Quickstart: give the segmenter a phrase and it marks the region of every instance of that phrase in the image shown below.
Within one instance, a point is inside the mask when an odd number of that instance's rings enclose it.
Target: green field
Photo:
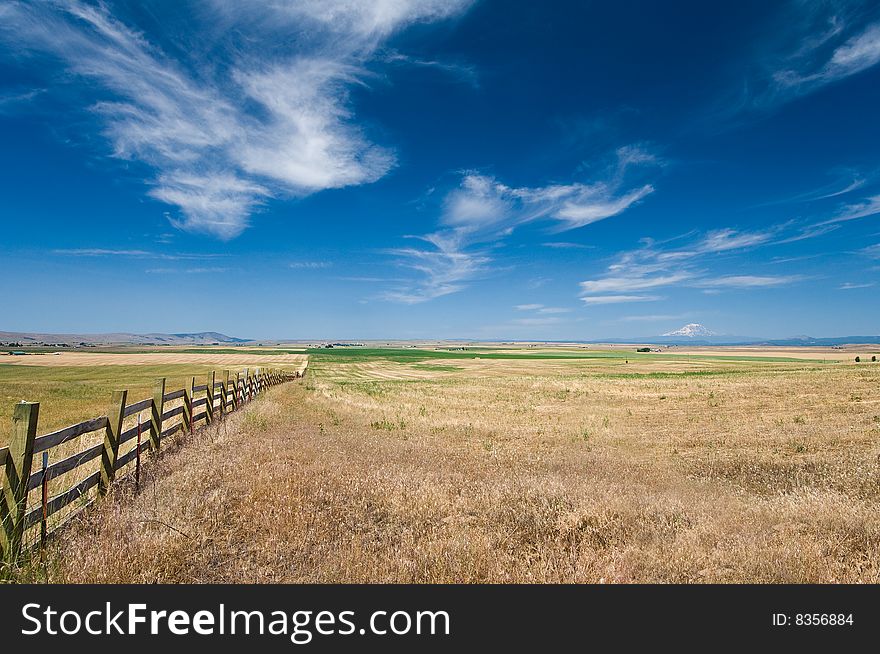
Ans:
[[[823,363],[823,359],[804,359],[788,357],[672,354],[662,353],[641,353],[630,350],[565,350],[561,348],[553,352],[539,351],[533,352],[521,349],[507,350],[481,348],[451,349],[385,348],[357,348],[310,348],[306,350],[311,360],[321,362],[349,363],[373,360],[385,360],[406,363],[420,362],[432,359],[466,359],[541,360],[602,359],[685,361],[694,360],[748,362],[772,362]]]
[[[309,348],[305,350],[314,371],[325,375],[369,379],[380,369],[384,378],[409,375],[470,376],[475,366],[506,362],[542,365],[565,365],[557,374],[590,375],[612,378],[670,379],[680,376],[712,376],[749,373],[757,368],[773,367],[807,369],[825,363],[820,359],[803,359],[779,356],[738,356],[719,354],[638,353],[631,349],[591,349],[572,347],[513,348],[480,346],[467,348],[361,347]],[[128,388],[130,403],[148,397],[156,377],[166,377],[168,389],[182,388],[192,376],[203,377],[215,368],[207,364],[58,366],[0,364],[0,439],[5,439],[10,427],[13,404],[21,400],[41,402],[40,433],[104,414],[112,390]],[[171,352],[186,354],[245,354],[254,356],[304,353],[300,348],[233,348],[220,346],[183,348],[111,348],[88,350],[93,353],[132,354]]]

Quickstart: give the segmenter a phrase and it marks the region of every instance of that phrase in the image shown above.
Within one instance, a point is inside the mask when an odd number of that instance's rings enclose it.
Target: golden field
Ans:
[[[45,564],[23,569],[21,576],[60,582],[760,582],[880,582],[880,364],[870,364],[871,349],[861,351],[863,363],[853,364],[853,352],[811,350],[812,357],[789,356],[786,351],[729,354],[720,349],[684,355],[585,354],[562,347],[554,360],[534,349],[496,348],[445,355],[441,352],[312,352],[306,381],[281,385],[217,426],[178,440],[146,468],[146,481],[137,495],[124,483],[52,541]]]

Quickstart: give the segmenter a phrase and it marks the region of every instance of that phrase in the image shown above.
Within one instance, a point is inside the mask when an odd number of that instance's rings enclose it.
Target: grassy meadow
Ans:
[[[32,574],[55,582],[880,582],[880,364],[853,363],[854,353],[707,352],[680,354],[570,348],[495,347],[473,351],[406,348],[343,348],[310,351],[309,373],[304,382],[281,385],[218,426],[184,438],[146,467],[147,489],[136,494],[123,485],[54,540],[47,564]]]

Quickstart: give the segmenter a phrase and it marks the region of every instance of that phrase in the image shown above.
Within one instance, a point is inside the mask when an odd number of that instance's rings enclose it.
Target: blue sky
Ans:
[[[693,321],[721,333],[766,337],[880,334],[880,66],[880,7],[871,2],[545,3],[481,0],[205,0],[134,3],[14,0],[0,5],[0,268],[7,290],[0,330],[69,332],[214,330],[252,338],[386,338],[587,339],[661,334]]]

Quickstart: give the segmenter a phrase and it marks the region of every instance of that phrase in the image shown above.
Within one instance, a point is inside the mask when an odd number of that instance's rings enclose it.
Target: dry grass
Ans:
[[[36,353],[25,356],[4,356],[0,360],[2,364],[53,367],[85,367],[115,365],[126,366],[144,365],[157,366],[191,365],[235,368],[250,366],[275,367],[285,366],[294,370],[305,363],[306,356],[302,354],[273,353],[271,349],[264,349],[265,354],[254,355],[233,353],[193,353],[169,351],[165,352],[136,352],[102,353],[80,352]]]
[[[397,364],[380,364],[372,380],[361,365],[350,378],[337,367],[324,367],[306,384],[281,385],[215,429],[178,444],[148,467],[148,480],[137,496],[123,485],[53,543],[46,568],[29,572],[61,582],[880,582],[880,407],[876,393],[880,368],[839,364],[822,368],[762,365],[717,368],[717,374],[607,375],[535,361],[503,362],[503,370],[442,370],[430,378],[394,379],[385,374]]]

